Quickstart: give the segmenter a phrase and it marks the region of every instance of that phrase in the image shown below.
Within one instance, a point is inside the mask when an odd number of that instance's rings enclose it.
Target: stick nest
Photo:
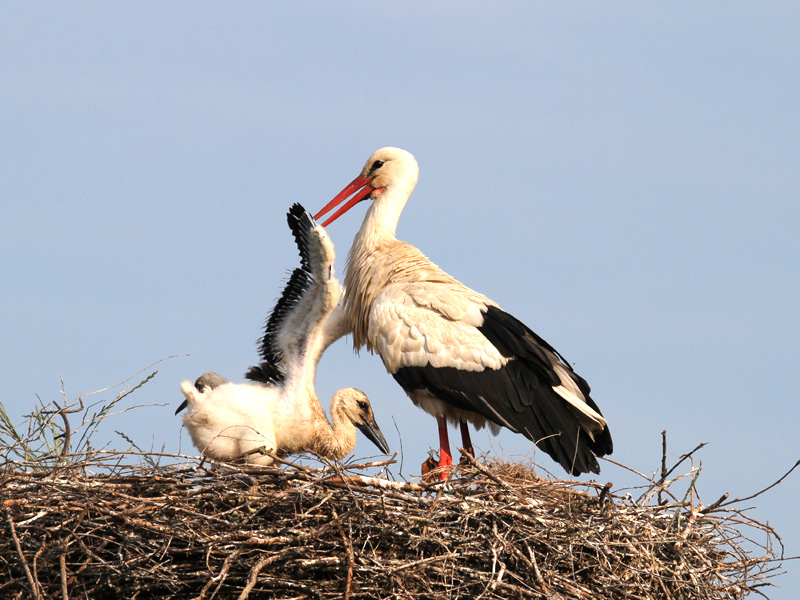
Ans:
[[[167,466],[141,460],[141,453],[94,452],[46,470],[27,468],[23,462],[0,464],[0,597],[5,598],[380,598],[538,598],[717,599],[740,598],[768,584],[780,568],[773,546],[777,533],[723,499],[707,507],[695,503],[694,476],[685,476],[690,488],[678,496],[673,491],[681,477],[650,482],[636,499],[607,485],[539,478],[528,465],[506,462],[486,464],[470,459],[446,485],[391,481],[385,464],[355,465],[319,463],[320,467],[248,468],[225,466],[209,469],[194,459]],[[363,474],[377,465],[378,477]]]

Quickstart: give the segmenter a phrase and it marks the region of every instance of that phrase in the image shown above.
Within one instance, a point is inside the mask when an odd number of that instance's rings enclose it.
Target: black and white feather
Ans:
[[[311,234],[317,226],[311,217],[301,205],[296,203],[290,209],[287,215],[287,221],[296,243],[300,255],[301,263],[292,273],[280,297],[276,303],[266,322],[264,334],[259,344],[260,363],[247,371],[245,378],[265,383],[282,383],[285,379],[286,354],[293,351],[281,343],[281,332],[288,330],[295,331],[298,337],[309,331],[307,326],[301,327],[301,332],[293,329],[306,318],[311,307],[299,307],[305,296],[307,304],[311,303],[306,296],[315,280],[310,256]],[[324,229],[320,228],[318,232],[324,234]],[[318,280],[316,285],[323,285]]]

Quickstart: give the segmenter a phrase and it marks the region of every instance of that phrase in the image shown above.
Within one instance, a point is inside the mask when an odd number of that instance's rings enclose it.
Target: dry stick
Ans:
[[[717,508],[720,507],[723,502],[729,497],[729,493],[726,492],[716,501],[698,512],[705,514],[713,511]]]
[[[339,520],[339,518],[335,510],[335,509],[331,512],[336,520],[336,525],[345,544],[348,554],[348,567],[345,591],[344,600],[349,600],[351,589],[354,564],[354,556],[352,544],[352,540],[345,536],[344,531]]]
[[[412,482],[397,482],[379,478],[359,475],[340,474],[342,475],[329,476],[320,479],[318,483],[333,483],[354,484],[358,486],[379,488],[380,489],[387,489],[401,491],[427,491],[429,487]]]
[[[601,457],[597,457],[604,461],[615,465],[636,475],[647,481],[651,484],[655,483],[652,478],[630,467],[612,459],[611,459],[606,456]]]
[[[65,408],[61,408],[58,412],[61,416],[64,423],[64,438],[62,444],[62,448],[60,454],[61,458],[63,458],[69,449],[70,444],[71,432],[69,420],[65,413]],[[83,403],[81,398],[80,401],[80,410],[83,410]]]
[[[719,504],[720,507],[729,505],[738,502],[743,502],[754,498],[764,493],[779,484],[800,465],[800,460],[798,460],[782,477],[775,482],[769,486],[756,493],[751,495],[744,498],[737,498],[723,504]]]
[[[384,467],[398,462],[394,458],[377,461],[372,461],[364,463],[352,463],[344,464],[307,450],[306,454],[312,454],[318,460],[325,463],[326,466],[318,468],[310,468],[300,467],[291,463],[285,463],[291,466],[295,466],[310,473],[322,473],[337,472],[342,468],[346,470],[357,470],[375,467]],[[338,463],[339,467],[334,466]]]
[[[213,583],[214,579],[219,579],[218,583],[210,598],[210,600],[214,599],[227,577],[230,568],[233,561],[237,560],[243,549],[242,545],[226,558],[221,569],[219,574],[216,578],[212,577],[201,592],[200,598],[203,598],[208,588]]]
[[[66,557],[65,553],[61,553],[59,557],[61,579],[61,583],[62,593],[63,600],[69,600],[68,591],[66,567]]]
[[[438,501],[439,495],[435,498],[428,498],[413,494],[394,490],[393,488],[365,486],[358,489],[361,494],[366,494],[383,498],[391,498],[424,506],[428,506],[434,504]],[[320,480],[315,482],[311,482],[309,486],[319,485],[323,487],[332,487],[338,489],[345,489],[352,493],[355,492],[350,482],[344,480],[332,479]]]
[[[598,497],[598,505],[603,506],[605,502],[608,498],[612,487],[613,487],[613,483],[609,481],[603,487]]]
[[[29,568],[23,552],[21,546],[11,514],[10,510],[6,508],[6,514],[12,536],[24,570],[31,588],[33,596],[36,600],[40,600],[42,598],[37,585]]]
[[[448,554],[426,558],[400,565],[390,569],[386,572],[389,576],[400,571],[426,564],[448,560],[456,556],[457,552],[450,552]]]
[[[532,565],[533,569],[534,579],[537,584],[547,593],[552,593],[550,587],[545,581],[540,572],[536,558],[534,553],[527,543],[525,545],[530,555],[530,561]],[[521,550],[519,555],[522,555]]]
[[[319,458],[328,464],[328,471],[333,474],[319,477],[310,484],[336,487],[346,489],[352,494],[354,494],[353,486],[358,486],[361,493],[379,494],[383,496],[389,496],[425,504],[429,501],[418,496],[406,494],[403,492],[415,492],[426,491],[437,488],[437,484],[429,485],[418,484],[413,482],[396,482],[375,477],[367,477],[359,475],[350,475],[345,473],[340,463],[331,461],[325,457],[319,456]],[[441,487],[436,498],[441,494]],[[374,492],[371,488],[377,488]]]
[[[479,462],[467,453],[463,455],[470,464],[483,474],[499,485],[506,491],[514,494],[519,497],[521,497],[517,491],[511,490],[507,484],[492,473],[485,466],[480,464]]]
[[[682,455],[679,461],[665,474],[663,474],[658,484],[662,484],[671,473],[681,464],[687,459],[692,458],[693,454],[705,446],[708,442],[703,442],[698,445],[692,450],[688,453]]]
[[[361,470],[366,468],[381,467],[389,466],[389,465],[397,463],[397,460],[393,458],[380,461],[375,461],[363,463],[349,463],[344,465],[346,469],[351,470]],[[396,452],[394,456],[398,455]]]
[[[233,463],[244,462],[244,459],[255,454],[258,454],[264,456],[272,456],[272,448],[268,448],[264,445],[251,449],[231,458],[229,461],[223,461]],[[216,436],[221,438],[223,435],[230,427],[226,427]],[[252,428],[250,428],[256,435],[258,432]],[[205,448],[202,452],[205,453]]]
[[[142,373],[161,363],[173,358],[180,358],[190,356],[188,355],[170,355],[159,360],[144,368],[122,381],[118,383],[92,392],[81,394],[80,398],[101,393],[122,385],[132,380]]]
[[[648,492],[641,497],[643,498],[653,491],[658,486],[662,486],[666,482],[666,478],[681,464],[688,458],[691,458],[695,452],[704,447],[707,443],[703,442],[688,453],[684,454],[676,464],[665,473],[664,472],[658,482],[634,469],[606,457],[599,457],[608,462],[609,462],[638,475],[649,482],[650,482],[650,488],[648,488]],[[667,489],[663,488],[658,491],[666,491],[677,502],[677,498]]]
[[[661,478],[660,482],[665,481],[667,473],[666,461],[667,459],[667,444],[666,429],[662,431],[662,449],[661,472]],[[658,503],[659,505],[663,503],[662,494],[663,490],[659,489],[658,496]]]
[[[47,541],[43,541],[39,549],[35,554],[33,560],[32,568],[32,572],[37,589],[41,590],[42,588],[38,578],[38,560],[44,552],[46,547]]]
[[[249,596],[250,591],[255,587],[260,570],[268,564],[275,561],[280,556],[277,554],[272,556],[262,557],[252,568],[248,576],[247,582],[242,592],[238,597],[238,600],[246,600]]]
[[[84,410],[82,397],[78,397],[79,405],[76,409],[67,410],[68,405],[65,399],[65,406],[61,407],[55,402],[52,403],[56,406],[56,411],[42,411],[42,414],[57,414],[61,416],[64,424],[64,433],[59,437],[63,437],[62,450],[61,448],[60,457],[63,458],[67,455],[69,448],[71,437],[71,428],[67,414],[79,413]]]
[[[277,463],[294,468],[305,473],[309,472],[308,468],[303,466],[284,459],[279,456],[272,451],[268,451],[267,454],[274,459]]]

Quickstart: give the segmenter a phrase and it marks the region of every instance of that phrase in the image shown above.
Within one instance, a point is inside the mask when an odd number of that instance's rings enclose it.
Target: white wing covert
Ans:
[[[485,369],[498,369],[505,365],[507,360],[476,327],[483,323],[474,316],[480,313],[480,305],[470,301],[466,294],[444,294],[447,298],[442,298],[436,293],[444,290],[441,284],[390,284],[385,287],[373,305],[369,315],[370,342],[374,345],[390,373],[394,373],[402,367],[421,367],[429,364],[434,367],[452,367],[467,371],[481,371]]]

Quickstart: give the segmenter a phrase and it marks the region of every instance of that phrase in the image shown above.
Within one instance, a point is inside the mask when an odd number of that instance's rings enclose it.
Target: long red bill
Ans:
[[[369,185],[373,178],[364,178],[359,175],[319,212],[314,217],[315,221],[327,213],[344,200],[355,193],[353,197],[322,224],[324,228],[327,226],[359,202],[363,200],[371,194],[373,190]]]

